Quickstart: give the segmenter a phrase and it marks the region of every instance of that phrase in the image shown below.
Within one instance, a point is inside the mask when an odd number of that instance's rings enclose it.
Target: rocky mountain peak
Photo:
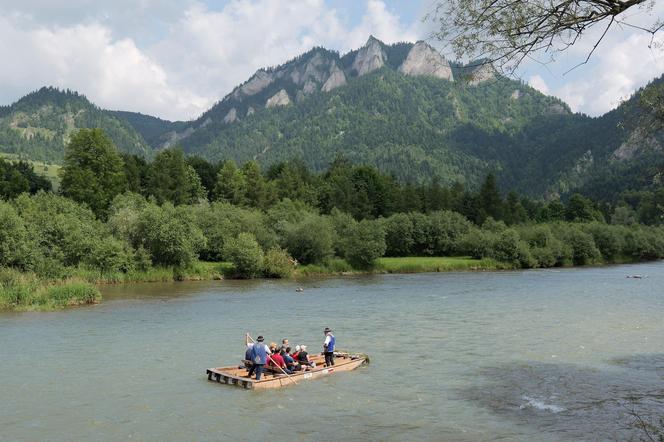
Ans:
[[[441,54],[428,44],[422,41],[418,41],[410,50],[405,60],[398,69],[402,74],[417,76],[431,76],[452,81],[453,79],[452,69],[449,63]]]
[[[387,59],[386,53],[383,47],[383,43],[377,39],[372,34],[369,38],[366,44],[360,49],[356,55],[351,68],[356,72],[359,77],[380,68],[384,66]]]

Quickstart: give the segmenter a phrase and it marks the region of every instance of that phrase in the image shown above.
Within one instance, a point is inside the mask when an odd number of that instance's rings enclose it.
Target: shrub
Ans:
[[[391,256],[396,257],[403,256],[407,256],[411,254],[414,243],[413,234],[413,224],[410,218],[407,214],[399,213],[389,217],[383,221],[383,225],[385,232],[386,252],[386,256]]]
[[[591,234],[586,233],[574,226],[567,226],[564,235],[563,240],[571,249],[571,256],[572,260],[575,265],[583,265],[595,262],[601,258],[601,253],[597,248]]]
[[[288,253],[288,252],[280,248],[272,248],[265,253],[264,260],[264,275],[269,278],[288,278],[292,276],[295,267],[293,259]]]
[[[0,201],[0,266],[13,266],[25,269],[28,265],[29,259],[29,248],[27,231],[23,221],[16,211],[10,204]]]
[[[264,256],[260,246],[253,235],[249,233],[240,233],[237,237],[227,241],[224,252],[228,259],[233,263],[234,267],[235,276],[241,278],[252,278],[260,275],[263,270],[264,262]]]
[[[360,269],[369,269],[374,267],[376,259],[382,257],[385,252],[386,247],[385,240],[385,233],[380,222],[376,221],[364,220],[353,225],[342,242],[343,257],[355,268]]]
[[[138,237],[134,239],[136,248],[142,246],[150,252],[153,264],[170,265],[180,267],[186,267],[193,263],[198,257],[198,253],[205,245],[205,238],[202,232],[196,225],[188,207],[184,206],[175,207],[168,202],[161,207],[151,203],[139,214],[137,230]]]
[[[474,258],[479,259],[491,256],[492,246],[495,234],[483,231],[477,228],[473,227],[469,231],[460,238],[459,244],[459,248],[461,252]]]
[[[290,254],[302,264],[323,263],[325,260],[333,255],[333,248],[335,233],[333,228],[328,218],[311,214],[300,222],[295,224],[290,224],[285,228],[282,246],[287,249]]]
[[[448,256],[458,254],[460,249],[460,240],[465,234],[469,232],[472,224],[462,215],[449,211],[440,211],[429,214],[430,222],[430,231],[433,253],[437,256]]]

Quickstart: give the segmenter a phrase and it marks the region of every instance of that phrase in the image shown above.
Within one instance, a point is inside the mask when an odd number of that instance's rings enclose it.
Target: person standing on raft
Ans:
[[[261,376],[263,372],[269,356],[271,352],[268,346],[264,344],[264,340],[263,336],[258,336],[257,340],[251,347],[251,351],[250,355],[252,364],[248,374],[248,376],[250,379],[254,372],[256,373],[256,380],[260,380]]]
[[[323,350],[325,358],[325,366],[329,367],[334,365],[334,356],[335,342],[335,338],[330,328],[327,327],[324,329],[325,339],[323,346]]]

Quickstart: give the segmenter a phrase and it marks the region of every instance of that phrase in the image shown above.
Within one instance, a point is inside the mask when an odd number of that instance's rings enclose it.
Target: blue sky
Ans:
[[[386,42],[426,40],[433,26],[420,20],[430,8],[431,0],[118,0],[112,1],[96,0],[0,0],[0,59],[9,61],[0,72],[0,104],[8,104],[45,84],[78,90],[101,107],[137,111],[170,119],[195,118],[261,67],[278,65],[316,45],[343,51],[361,47],[371,33]],[[634,29],[625,28],[609,34],[589,64],[564,74],[585,57],[597,37],[597,31],[592,32],[571,50],[559,56],[553,64],[525,64],[518,73],[519,77],[545,93],[561,97],[576,111],[597,115],[608,111],[650,80],[664,72],[663,40],[659,35],[653,48],[648,48],[650,37]],[[629,19],[635,23],[647,22],[654,16],[664,17],[664,2],[654,2],[652,10],[638,10]],[[451,56],[440,46],[443,55]]]

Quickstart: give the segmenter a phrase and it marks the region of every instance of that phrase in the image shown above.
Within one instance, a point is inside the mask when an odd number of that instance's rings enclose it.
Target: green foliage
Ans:
[[[309,264],[313,263],[320,264],[333,255],[333,247],[335,236],[334,228],[328,218],[313,214],[308,214],[300,222],[285,224],[281,245],[300,263],[305,264]]]
[[[147,175],[146,191],[149,195],[154,196],[158,203],[169,202],[175,205],[192,204],[206,198],[207,193],[201,182],[200,178],[193,167],[186,162],[182,150],[177,148],[160,151],[150,166]]]
[[[354,268],[361,269],[370,269],[374,267],[377,259],[383,256],[386,250],[385,233],[381,222],[369,220],[362,220],[349,226],[347,233],[340,240],[342,244],[342,255]]]
[[[386,256],[396,257],[401,256],[406,256],[411,253],[414,243],[413,235],[414,231],[413,224],[409,215],[403,213],[395,214],[384,220],[385,237],[386,245]]]
[[[237,237],[240,233],[245,232],[251,233],[257,240],[262,248],[266,250],[275,247],[278,243],[276,233],[269,227],[264,214],[260,211],[238,207],[225,203],[216,202],[209,204],[200,204],[193,207],[193,211],[197,225],[202,231],[206,239],[206,245],[201,251],[201,258],[205,260],[218,261],[228,260],[225,254],[225,243],[228,239]]]
[[[61,193],[75,201],[86,204],[98,215],[105,216],[112,200],[116,195],[125,191],[127,187],[127,183],[122,160],[111,140],[99,129],[81,129],[72,136],[70,141],[66,147],[64,165],[62,169]]]
[[[242,278],[252,278],[260,275],[264,269],[264,258],[263,251],[253,235],[249,233],[241,233],[235,238],[230,238],[226,243],[224,253],[234,265],[234,276]],[[274,265],[274,262],[269,263]]]
[[[29,255],[31,247],[28,243],[28,235],[23,220],[16,211],[10,204],[0,201],[0,267],[15,267],[23,269],[29,266],[31,259]]]
[[[75,267],[81,265],[93,265],[102,261],[108,263],[104,256],[108,249],[107,243],[113,243],[119,249],[125,250],[112,238],[109,227],[99,221],[89,209],[69,199],[51,194],[41,192],[33,196],[22,195],[16,199],[14,204],[25,225],[32,249],[29,253],[32,258],[30,266],[41,276],[56,278],[66,276],[66,267]],[[129,258],[126,254],[125,262],[119,259],[115,261],[118,266],[115,270],[130,267]]]
[[[269,278],[287,278],[291,277],[295,269],[294,261],[287,251],[277,247],[270,249],[265,253],[264,260],[264,275]]]
[[[54,88],[43,88],[25,96],[0,113],[0,151],[15,154],[27,159],[58,163],[63,160],[65,147],[72,134],[80,129],[100,128],[110,137],[112,141],[121,151],[146,156],[151,155],[151,149],[144,140],[128,122],[108,111],[101,110],[88,101],[85,97],[69,90],[64,91]]]
[[[223,162],[217,176],[217,181],[214,190],[214,199],[220,201],[230,203],[236,205],[242,205],[245,203],[246,187],[245,177],[232,160],[228,160]]]
[[[153,263],[163,265],[170,265],[178,267],[186,267],[197,260],[199,251],[205,247],[206,241],[202,231],[197,226],[189,208],[184,206],[174,207],[171,203],[166,203],[162,206],[151,203],[146,205],[144,209],[139,212],[136,222],[135,233],[132,237],[132,243],[135,248],[142,247],[150,253]]]
[[[13,269],[0,267],[0,310],[51,310],[68,306],[98,303],[102,299],[99,291],[94,285],[78,280],[69,280],[56,283],[39,279],[36,275],[29,273],[22,273]]]
[[[33,194],[41,190],[46,191],[52,190],[52,186],[49,180],[42,176],[35,173],[33,165],[25,161],[9,162],[0,157],[0,198],[9,199],[14,198],[24,192],[28,192]]]
[[[604,221],[602,214],[594,206],[592,201],[577,193],[577,194],[572,195],[565,209],[565,219],[568,221],[577,222],[600,221]]]

